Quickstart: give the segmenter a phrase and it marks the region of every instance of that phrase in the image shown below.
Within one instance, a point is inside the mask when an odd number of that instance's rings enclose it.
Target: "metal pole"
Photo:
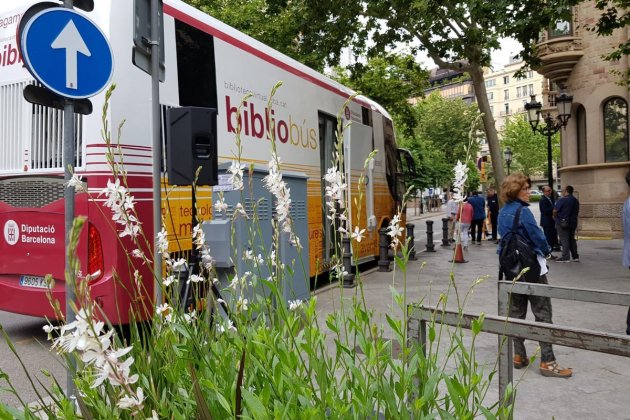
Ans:
[[[160,132],[160,112],[159,89],[159,32],[158,23],[159,19],[158,0],[151,0],[151,68],[152,104],[152,143],[153,157],[152,161],[153,199],[153,224],[154,228],[153,243],[155,248],[155,240],[161,230],[161,166],[162,154]],[[156,282],[155,287],[155,303],[161,304],[162,300],[161,281],[162,283],[162,257],[158,252],[154,252],[154,257],[155,263],[154,270]]]
[[[76,273],[73,273],[68,252],[70,244],[70,233],[72,228],[75,212],[75,188],[67,186],[64,190],[65,234],[65,271],[66,275],[65,290],[65,303],[66,323],[68,324],[75,321],[76,317],[71,304],[76,298],[75,291]],[[64,133],[62,162],[64,167],[64,178],[67,183],[72,177],[74,167],[75,149],[74,110],[74,103],[71,99],[66,99],[64,107],[63,126]],[[75,397],[75,388],[73,380],[76,369],[76,362],[74,358],[70,358],[67,374],[66,396],[73,401]],[[64,7],[68,9],[73,9],[73,0],[64,0]]]

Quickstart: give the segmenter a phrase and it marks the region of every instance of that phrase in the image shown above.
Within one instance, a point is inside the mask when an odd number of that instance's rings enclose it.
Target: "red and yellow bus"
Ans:
[[[365,198],[360,209],[351,208],[351,222],[366,229],[366,236],[353,251],[360,262],[378,257],[378,230],[389,223],[402,199],[401,151],[396,145],[392,120],[386,110],[372,100],[355,94],[352,90],[179,1],[163,1],[165,76],[159,87],[162,109],[181,106],[217,108],[218,161],[232,161],[239,107],[245,95],[250,95],[240,109],[242,163],[266,163],[270,156],[270,142],[266,135],[267,121],[274,120],[277,151],[285,170],[307,174],[308,239],[309,243],[310,276],[326,268],[331,251],[330,222],[322,212],[325,208],[322,178],[331,165],[336,136],[337,114],[349,97],[353,97],[342,114],[344,123],[353,122],[345,133],[346,174],[354,191],[368,153],[379,150],[366,172]],[[58,110],[26,102],[22,93],[26,86],[35,82],[22,63],[15,37],[21,16],[35,1],[17,0],[0,4],[0,146],[0,225],[4,230],[0,243],[0,310],[36,316],[55,316],[46,296],[45,276],[50,273],[55,280],[52,296],[64,301],[64,247],[63,114]],[[101,135],[102,125],[100,109],[105,101],[104,92],[92,98],[95,113],[75,116],[75,171],[86,184],[88,193],[77,194],[75,214],[87,216],[87,227],[82,234],[78,251],[83,275],[91,274],[90,294],[113,323],[128,323],[128,308],[137,303],[152,303],[154,280],[150,272],[141,272],[146,292],[132,297],[122,289],[132,287],[133,273],[128,263],[129,243],[119,239],[100,193],[112,177],[106,158],[107,149]],[[151,77],[132,63],[134,20],[133,1],[99,0],[86,16],[98,25],[109,41],[115,58],[112,82],[117,86],[110,100],[106,118],[113,131],[125,120],[119,144],[123,153],[129,191],[133,194],[144,232],[153,232],[152,209],[153,204],[151,126]],[[165,200],[168,183],[164,172],[161,204],[173,252],[191,248],[190,188],[175,189]],[[211,188],[199,189],[199,214],[204,219],[212,218]],[[272,109],[267,108],[271,88],[280,80],[283,84],[274,96]]]

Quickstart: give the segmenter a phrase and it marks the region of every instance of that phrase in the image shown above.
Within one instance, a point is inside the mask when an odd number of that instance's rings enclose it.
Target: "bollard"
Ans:
[[[448,218],[442,218],[442,225],[443,237],[441,246],[444,247],[450,246],[448,228],[448,223],[450,219]]]
[[[410,223],[406,223],[409,252],[409,260],[416,260],[415,240],[414,231],[415,225]]]
[[[433,242],[433,224],[434,222],[430,220],[426,220],[427,230],[427,237],[426,252],[435,252],[435,246]]]
[[[352,257],[351,248],[350,238],[346,236],[342,239],[343,255],[342,253],[343,269],[346,274],[343,275],[343,288],[352,288],[356,286],[354,279],[354,274],[352,269],[351,258]]]
[[[378,266],[380,272],[387,272],[391,271],[390,267],[389,254],[389,242],[386,228],[379,229],[379,255]]]

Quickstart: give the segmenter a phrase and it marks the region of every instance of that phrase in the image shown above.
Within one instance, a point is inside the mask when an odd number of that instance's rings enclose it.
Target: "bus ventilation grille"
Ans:
[[[11,178],[0,180],[0,201],[4,202],[16,208],[40,208],[45,206],[64,197],[64,179],[53,177],[30,177],[28,178]]]

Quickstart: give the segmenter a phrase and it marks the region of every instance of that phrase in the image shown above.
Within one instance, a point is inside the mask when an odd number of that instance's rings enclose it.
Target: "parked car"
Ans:
[[[538,190],[531,190],[530,192],[530,196],[535,196],[533,195],[540,196],[542,195],[542,192]]]

